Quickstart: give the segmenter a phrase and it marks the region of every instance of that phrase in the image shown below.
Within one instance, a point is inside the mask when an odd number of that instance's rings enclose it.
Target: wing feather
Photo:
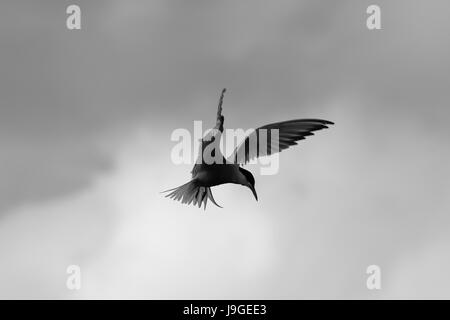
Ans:
[[[200,186],[195,178],[191,181],[176,188],[170,189],[162,192],[169,192],[165,197],[171,198],[176,201],[180,201],[181,203],[190,205],[191,204],[200,208],[203,203],[205,210],[208,199],[215,205],[221,208],[215,201],[213,197],[212,193],[209,187]]]
[[[297,144],[298,141],[305,139],[305,137],[314,135],[314,131],[328,128],[329,125],[333,125],[334,123],[326,120],[318,119],[297,119],[269,124],[258,128],[251,132],[235,150],[232,156],[232,162],[239,164],[246,164],[251,160],[258,157],[273,154],[279,152]],[[278,130],[278,139],[272,136],[276,131],[273,130]]]

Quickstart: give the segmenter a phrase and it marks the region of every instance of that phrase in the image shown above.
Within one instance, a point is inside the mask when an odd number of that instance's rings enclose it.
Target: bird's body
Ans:
[[[222,115],[222,106],[225,89],[222,92],[219,102],[216,125],[212,131],[202,139],[199,157],[200,161],[197,161],[192,170],[192,180],[182,186],[168,190],[169,194],[165,196],[184,203],[198,205],[199,207],[203,204],[206,209],[207,200],[209,199],[216,205],[220,207],[215,201],[211,191],[211,187],[223,184],[230,183],[246,186],[251,189],[256,199],[258,199],[255,188],[255,180],[251,172],[240,167],[254,158],[262,156],[269,155],[279,152],[293,145],[296,145],[298,140],[302,140],[307,136],[313,135],[313,131],[323,129],[332,124],[330,121],[318,119],[304,119],[284,121],[263,126],[256,129],[236,148],[230,159],[226,159],[220,151],[219,145],[223,128],[224,118]],[[213,150],[209,155],[214,159],[219,159],[219,161],[209,161],[204,158],[206,149]],[[256,142],[256,147],[250,148],[251,141]],[[265,149],[261,147],[261,142],[264,142]],[[277,135],[271,134],[274,129]]]
[[[239,165],[227,163],[223,164],[196,164],[193,170],[192,179],[196,179],[201,186],[210,187],[218,185],[227,183],[231,183],[240,184],[245,183],[245,177],[239,170]]]

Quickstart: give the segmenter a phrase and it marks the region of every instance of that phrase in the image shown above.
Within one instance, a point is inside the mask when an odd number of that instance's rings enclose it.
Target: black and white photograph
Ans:
[[[263,301],[289,300],[450,300],[450,2],[446,0],[127,0],[1,0],[0,13],[0,300],[191,300],[178,310],[179,316],[263,315],[271,310]],[[223,309],[204,305],[195,301],[229,301],[236,301]],[[238,300],[255,302],[240,306]]]

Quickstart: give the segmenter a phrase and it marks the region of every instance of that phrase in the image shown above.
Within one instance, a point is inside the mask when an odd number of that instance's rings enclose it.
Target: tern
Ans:
[[[218,146],[224,129],[224,117],[222,113],[223,100],[226,89],[223,89],[219,101],[215,127],[202,138],[199,158],[191,171],[192,179],[188,182],[178,187],[163,191],[168,197],[186,204],[198,205],[199,209],[203,203],[205,210],[208,199],[214,204],[221,208],[216,202],[211,191],[211,187],[229,183],[241,185],[250,189],[257,201],[258,197],[255,188],[255,179],[252,173],[241,167],[257,157],[274,154],[297,144],[297,141],[302,140],[309,136],[314,135],[314,131],[328,128],[333,122],[320,119],[298,119],[268,124],[251,131],[234,151],[230,159],[225,159]],[[211,156],[220,160],[215,162],[205,161],[204,154],[206,149],[212,150]],[[260,147],[263,141],[266,147]],[[252,141],[256,147],[251,148]],[[212,143],[216,145],[211,149]]]

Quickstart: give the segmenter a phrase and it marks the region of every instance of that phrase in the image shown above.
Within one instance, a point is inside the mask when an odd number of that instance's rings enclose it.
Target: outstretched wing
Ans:
[[[210,156],[215,159],[215,153],[220,151],[220,141],[224,128],[223,126],[224,122],[224,117],[222,114],[222,108],[223,100],[226,89],[224,88],[221,93],[219,100],[216,118],[216,125],[211,129],[207,132],[200,142],[200,146],[199,151],[198,158],[191,172],[193,178],[200,169],[202,164],[205,164],[204,159],[205,153],[205,149],[212,144],[214,145],[208,149],[212,151],[211,152]],[[222,154],[220,153],[219,157],[223,158]]]
[[[333,125],[334,123],[326,120],[316,119],[299,119],[297,120],[293,120],[274,123],[263,126],[256,129],[246,137],[244,141],[237,147],[232,155],[231,161],[238,164],[245,164],[251,160],[258,157],[274,154],[297,144],[297,141],[305,139],[306,136],[314,135],[314,131],[328,128],[328,125]]]

